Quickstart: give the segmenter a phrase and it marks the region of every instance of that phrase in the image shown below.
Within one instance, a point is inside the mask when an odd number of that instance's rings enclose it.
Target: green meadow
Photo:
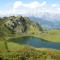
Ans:
[[[60,60],[60,50],[57,50],[45,48],[35,48],[31,46],[24,45],[20,45],[16,43],[10,42],[8,42],[8,49],[9,51],[7,53],[4,43],[4,41],[0,41],[0,45],[1,43],[0,48],[0,59],[3,60],[1,59],[6,60]]]
[[[2,19],[0,19],[0,60],[60,60],[60,50],[49,48],[43,48],[45,47],[38,48],[23,44],[19,44],[11,41],[9,41],[9,39],[18,38],[22,37],[31,36],[43,39],[50,42],[54,42],[58,43],[59,42],[60,44],[60,30],[57,29],[53,30],[43,30],[43,28],[38,24],[32,21],[29,21],[31,20],[27,17],[16,17],[13,16],[9,17],[5,17]],[[20,22],[18,25],[16,22],[18,19],[20,21],[19,19],[21,18],[22,22],[21,20],[21,25]],[[17,25],[13,26],[13,28],[11,27],[12,23],[12,22]]]

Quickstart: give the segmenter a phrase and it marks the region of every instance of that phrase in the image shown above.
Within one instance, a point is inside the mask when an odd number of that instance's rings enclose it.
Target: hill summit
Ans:
[[[25,33],[31,33],[29,34],[33,33],[32,34],[39,32],[38,33],[42,31],[43,30],[41,26],[37,23],[32,21],[27,17],[17,16],[9,16],[11,17],[6,17],[0,18],[1,23],[0,28],[2,29],[0,29],[3,33],[3,31],[8,34],[14,33],[18,34]]]

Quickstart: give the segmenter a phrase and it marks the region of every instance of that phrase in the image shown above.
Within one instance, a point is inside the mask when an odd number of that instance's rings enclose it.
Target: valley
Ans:
[[[15,17],[17,16],[9,16],[11,17],[6,17],[0,18],[0,55],[2,60],[2,56],[4,59],[9,59],[10,57],[10,60],[17,60],[17,59],[24,60],[30,60],[28,59],[32,60],[35,59],[33,60],[37,59],[38,60],[38,59],[45,60],[50,60],[48,59],[53,60],[59,60],[60,58],[60,46],[59,48],[60,42],[60,29],[56,29],[48,30],[46,29],[45,31],[41,25],[35,22],[30,20],[29,17],[25,17],[19,16]],[[27,55],[27,59],[26,57]],[[22,54],[19,54],[20,53]],[[25,53],[27,54],[24,54]],[[14,58],[15,56],[15,59]]]

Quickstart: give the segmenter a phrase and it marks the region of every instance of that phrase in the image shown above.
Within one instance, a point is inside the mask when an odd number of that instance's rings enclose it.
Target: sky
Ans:
[[[55,18],[57,17],[58,19],[60,16],[60,0],[0,0],[0,16],[4,16],[17,15],[30,16],[44,17]]]

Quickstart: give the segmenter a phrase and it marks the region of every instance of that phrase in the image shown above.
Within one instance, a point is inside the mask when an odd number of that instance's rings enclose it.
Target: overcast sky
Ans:
[[[34,16],[43,17],[41,16],[46,17],[54,18],[52,17],[56,18],[54,17],[60,17],[60,0],[0,0],[0,16],[4,16],[15,15],[19,15],[17,14],[21,15],[20,14],[24,16]]]

